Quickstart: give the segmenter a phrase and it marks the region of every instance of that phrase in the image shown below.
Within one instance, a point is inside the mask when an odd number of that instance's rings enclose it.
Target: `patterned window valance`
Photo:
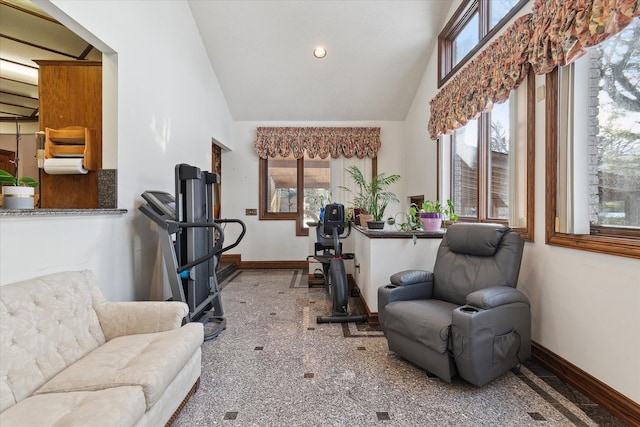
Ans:
[[[255,143],[255,149],[259,156],[264,159],[271,157],[281,156],[285,157],[292,155],[296,158],[303,158],[305,153],[311,158],[318,157],[323,159],[329,156],[336,158],[343,156],[349,158],[355,156],[361,159],[366,157],[375,158],[381,144],[379,127],[355,127],[351,128],[341,127],[258,127]]]
[[[521,83],[531,65],[536,74],[547,73],[557,66],[566,65],[583,55],[589,47],[596,45],[622,30],[636,17],[640,15],[640,0],[536,0],[533,12],[518,19],[499,37],[460,71],[431,101],[431,114],[428,126],[429,135],[435,140],[442,134],[450,134],[484,112],[491,110],[493,104],[503,102],[509,97],[509,93]]]
[[[528,55],[528,50],[531,34],[531,15],[525,15],[518,19],[453,78],[431,101],[431,114],[428,126],[429,133],[432,139],[436,139],[442,134],[451,134],[455,130],[465,125],[469,120],[477,118],[482,112],[490,111],[494,104],[506,101],[509,97],[510,92],[521,84],[529,70]]]
[[[536,74],[548,73],[557,66],[564,66],[583,56],[587,49],[600,43],[624,29],[634,18],[640,15],[640,0],[536,0],[533,15],[533,32],[530,49],[530,61]]]

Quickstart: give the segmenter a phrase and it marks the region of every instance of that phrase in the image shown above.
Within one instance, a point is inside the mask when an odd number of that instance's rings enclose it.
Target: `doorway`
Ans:
[[[222,174],[221,157],[222,151],[221,147],[214,143],[212,143],[212,165],[211,169],[213,173],[217,173],[220,178],[220,182],[213,185],[214,209],[214,218],[219,220],[221,212],[221,178]]]
[[[15,152],[7,150],[0,149],[0,169],[4,170],[11,174],[15,176],[16,169],[15,160]]]

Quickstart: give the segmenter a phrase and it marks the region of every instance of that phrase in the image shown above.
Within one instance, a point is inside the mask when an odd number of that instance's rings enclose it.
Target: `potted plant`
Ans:
[[[2,187],[2,207],[6,209],[34,209],[34,201],[35,189],[38,185],[38,182],[32,178],[28,177],[23,177],[19,179],[7,171],[0,169],[0,184]]]
[[[374,218],[366,223],[368,227],[374,229],[380,229],[384,228],[384,214],[389,202],[400,202],[395,194],[387,189],[390,185],[400,180],[400,175],[396,174],[387,176],[384,172],[373,177],[370,182],[365,179],[363,173],[355,164],[345,169],[355,183],[358,189],[353,199],[354,206],[359,208]],[[346,191],[351,192],[351,189],[344,187],[339,187]]]
[[[452,221],[458,221],[458,216],[455,212],[454,206],[451,200],[447,199],[446,205],[441,204],[439,200],[424,200],[420,214],[420,219],[423,224],[424,231],[439,231],[442,225],[442,222],[445,217]]]
[[[412,236],[413,244],[416,245],[417,241],[417,236],[415,231],[422,228],[422,224],[419,217],[420,212],[418,207],[415,203],[411,203],[410,207],[408,212],[399,212],[395,215],[394,220],[395,226],[398,231],[408,232],[412,232]]]

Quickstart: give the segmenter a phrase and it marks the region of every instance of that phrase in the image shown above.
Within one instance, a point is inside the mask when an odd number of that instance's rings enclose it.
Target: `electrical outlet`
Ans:
[[[245,215],[248,216],[257,216],[257,209],[245,209]]]

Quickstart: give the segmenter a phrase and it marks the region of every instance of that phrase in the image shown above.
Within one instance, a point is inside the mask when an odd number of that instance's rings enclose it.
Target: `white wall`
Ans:
[[[640,271],[640,260],[545,245],[545,134],[544,101],[536,103],[535,207],[535,242],[526,243],[518,287],[530,298],[532,306],[532,339],[538,343],[636,402],[640,403],[640,375],[637,370],[640,357],[640,288],[638,278]],[[406,174],[413,177],[407,189],[409,194],[419,194],[424,191],[435,196],[435,142],[431,141],[426,131],[430,113],[428,102],[436,95],[437,51],[433,52],[422,82],[406,120],[406,165],[409,170]],[[416,157],[424,158],[427,169],[422,171]],[[544,85],[544,76],[537,76],[536,86]],[[457,3],[452,6],[449,15],[456,9]]]
[[[0,283],[4,284],[45,273],[65,270],[86,268],[95,270],[104,292],[109,299],[124,300],[148,298],[155,267],[157,236],[149,221],[137,211],[142,191],[152,189],[172,192],[175,163],[190,163],[207,170],[211,169],[211,137],[215,138],[231,148],[231,115],[208,59],[187,2],[159,1],[132,2],[55,0],[51,2],[38,2],[39,6],[107,53],[108,70],[105,77],[113,80],[104,84],[118,93],[106,93],[105,144],[117,143],[118,206],[129,211],[123,216],[32,218],[14,218],[0,217]],[[106,149],[114,161],[112,147]],[[117,75],[112,71],[117,65]]]
[[[258,209],[259,180],[258,176],[259,158],[254,149],[257,126],[328,126],[343,127],[376,126],[381,128],[381,146],[378,159],[378,173],[384,172],[388,174],[401,174],[401,181],[389,188],[400,196],[402,181],[409,179],[402,166],[404,131],[403,122],[368,122],[235,122],[233,129],[234,150],[223,154],[222,159],[223,181],[221,217],[238,218],[244,220],[248,230],[242,244],[232,252],[242,254],[242,261],[268,261],[273,260],[304,261],[309,254],[307,236],[295,236],[295,221],[259,221],[257,216],[245,216],[245,208]],[[387,209],[385,217],[391,216],[401,208],[397,205],[390,205]],[[236,238],[233,230],[229,229],[228,240],[232,241]]]

